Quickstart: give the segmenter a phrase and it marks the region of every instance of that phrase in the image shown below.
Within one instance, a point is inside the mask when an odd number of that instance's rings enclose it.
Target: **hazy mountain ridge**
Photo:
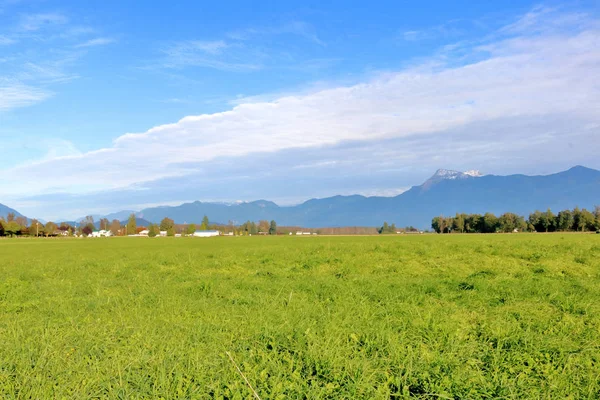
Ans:
[[[0,217],[4,218],[5,219],[7,218],[8,214],[12,213],[17,217],[24,216],[17,211],[5,205],[1,204],[0,205]]]
[[[439,170],[427,181],[395,197],[336,196],[320,199],[312,199],[295,206],[279,206],[271,201],[261,200],[231,205],[195,202],[173,207],[148,208],[140,211],[139,216],[156,223],[166,215],[179,223],[200,221],[205,214],[213,221],[241,223],[247,220],[274,219],[281,225],[288,225],[312,227],[335,226],[379,226],[383,221],[394,222],[399,226],[411,225],[428,229],[432,217],[442,214],[453,215],[457,212],[474,213],[494,212],[498,214],[510,211],[525,215],[537,209],[544,210],[549,207],[556,211],[577,206],[591,208],[600,201],[600,171],[578,166],[565,171],[549,175],[530,176],[524,175],[499,176],[482,174],[478,171],[465,171]]]
[[[295,206],[279,206],[273,202],[265,200],[236,203],[217,203],[197,201],[176,206],[164,206],[147,208],[135,213],[137,218],[157,223],[165,217],[173,218],[176,223],[199,223],[205,214],[214,222],[239,224],[248,220],[275,219],[279,225],[314,227],[337,226],[380,226],[384,220],[402,226],[411,225],[422,228],[428,228],[432,217],[439,215],[453,215],[457,212],[474,213],[492,212],[498,214],[510,211],[526,216],[536,209],[543,210],[550,208],[555,211],[577,207],[592,209],[594,205],[600,204],[600,171],[580,166],[576,166],[566,171],[548,175],[529,176],[520,174],[507,176],[483,175],[478,171],[468,171],[464,172],[440,169],[424,183],[394,197],[367,197],[359,195],[344,196],[340,195],[321,199],[312,199]],[[134,211],[122,211],[105,216],[110,220],[115,219],[123,220]]]

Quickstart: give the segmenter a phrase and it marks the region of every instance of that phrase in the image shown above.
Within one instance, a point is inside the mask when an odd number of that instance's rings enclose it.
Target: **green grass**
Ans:
[[[253,395],[225,352],[229,352],[262,399],[376,398],[600,398],[600,237],[596,235],[476,235],[357,237],[143,238],[0,240],[0,398],[207,398],[249,399]]]

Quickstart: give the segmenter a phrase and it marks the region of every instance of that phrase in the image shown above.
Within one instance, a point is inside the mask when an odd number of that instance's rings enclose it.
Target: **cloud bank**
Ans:
[[[557,159],[572,164],[596,159],[600,132],[600,87],[597,82],[600,71],[600,27],[597,19],[581,14],[562,14],[556,11],[538,8],[508,26],[480,41],[449,46],[420,64],[399,71],[382,73],[357,85],[331,88],[300,95],[287,95],[274,100],[242,103],[225,112],[186,117],[175,123],[158,126],[141,133],[127,133],[117,138],[110,147],[86,153],[53,158],[0,170],[0,191],[14,197],[54,192],[78,194],[147,189],[146,195],[188,186],[184,182],[213,183],[213,198],[231,196],[217,181],[231,180],[242,186],[237,192],[256,197],[257,193],[247,189],[259,179],[275,185],[293,177],[305,179],[327,176],[351,184],[352,179],[343,179],[344,171],[390,176],[420,163],[424,168],[457,166],[467,162],[480,169],[496,167],[503,171],[534,164],[547,165],[547,155],[557,153]],[[214,55],[226,50],[226,44],[221,42],[188,42],[180,54],[188,54],[188,49]],[[178,199],[189,200],[200,192],[179,193]],[[398,190],[407,186],[406,181],[380,190]],[[564,147],[576,149],[577,154],[565,154]],[[376,188],[364,187],[364,193],[372,193]]]

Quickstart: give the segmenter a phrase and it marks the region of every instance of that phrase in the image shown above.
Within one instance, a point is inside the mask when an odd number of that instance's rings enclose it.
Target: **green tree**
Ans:
[[[498,227],[498,218],[492,213],[485,213],[483,217],[483,222],[484,232],[487,233],[494,233],[497,231]]]
[[[576,226],[577,230],[584,232],[588,230],[593,230],[595,226],[595,218],[593,214],[586,209],[582,209],[579,213],[575,221]]]
[[[524,219],[524,218],[516,214],[512,213],[505,213],[499,217],[498,221],[498,225],[499,229],[503,232],[523,231],[527,228],[527,224]]]
[[[574,226],[575,220],[573,213],[569,210],[564,210],[559,212],[556,218],[556,226],[557,230],[564,231],[568,231],[572,230]]]
[[[169,232],[170,230],[173,231],[174,229],[174,225],[175,225],[173,220],[169,218],[165,217],[160,223],[160,230]]]
[[[29,235],[32,236],[38,236],[44,232],[44,225],[39,222],[38,220],[34,219],[32,219],[30,224],[29,231]]]
[[[546,212],[542,213],[541,212],[541,217],[540,222],[542,229],[546,232],[553,231],[555,228],[555,222],[556,218],[555,216],[549,208]]]
[[[382,234],[388,233],[389,229],[389,224],[386,222],[384,222],[382,227],[379,228],[379,233]]]
[[[12,237],[20,234],[22,228],[14,219],[10,221],[5,223],[4,224],[4,228],[5,234],[6,234]]]
[[[196,230],[196,228],[195,224],[189,224],[186,229],[186,233],[189,235],[193,235]]]
[[[53,222],[49,222],[45,224],[44,230],[47,236],[54,235],[56,230],[58,229],[57,225]]]
[[[477,214],[470,214],[465,217],[465,231],[469,233],[481,233],[484,231],[483,222],[483,218],[481,215]]]
[[[126,234],[128,235],[132,235],[137,233],[137,226],[135,213],[134,215],[133,212],[130,216],[126,225]]]
[[[277,233],[277,225],[275,220],[271,220],[270,222],[269,231],[269,235],[276,235]]]
[[[390,225],[386,222],[384,222],[383,226],[378,229],[378,232],[381,234],[387,234],[396,233],[397,229],[395,223],[393,223]]]
[[[205,215],[204,214],[200,228],[202,230],[208,230],[209,228],[209,220],[207,216]]]
[[[542,213],[538,210],[537,210],[532,213],[529,216],[528,220],[529,224],[533,226],[536,231],[540,232],[544,230],[544,228],[542,222],[542,217],[543,217]]]
[[[150,224],[148,228],[149,231],[148,236],[151,237],[156,237],[159,233],[159,227],[155,224]]]
[[[463,233],[465,229],[465,214],[461,214],[457,213],[456,214],[453,220],[452,226],[452,230],[455,231]]]
[[[441,219],[444,217],[439,217],[439,216],[433,218],[431,224],[432,229],[437,233],[441,233],[442,231],[442,224]]]

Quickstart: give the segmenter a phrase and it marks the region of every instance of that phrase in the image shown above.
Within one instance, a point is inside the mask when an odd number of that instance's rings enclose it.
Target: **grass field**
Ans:
[[[207,398],[250,399],[252,392],[228,356],[227,351],[262,399],[374,398],[600,398],[600,235],[560,234],[516,235],[437,235],[394,237],[249,237],[197,239],[186,238],[28,239],[0,240],[0,398]]]

